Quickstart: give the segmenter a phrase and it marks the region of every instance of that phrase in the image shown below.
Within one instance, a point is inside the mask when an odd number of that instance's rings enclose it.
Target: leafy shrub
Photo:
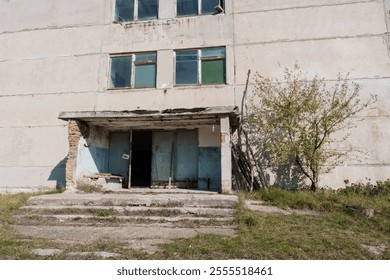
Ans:
[[[362,182],[352,183],[348,185],[343,189],[338,190],[339,193],[345,194],[347,195],[352,193],[353,194],[367,195],[372,196],[385,195],[390,194],[390,179],[388,179],[384,181],[377,181],[376,184],[372,184],[370,180],[369,179],[366,183]],[[350,182],[346,181],[346,185]]]

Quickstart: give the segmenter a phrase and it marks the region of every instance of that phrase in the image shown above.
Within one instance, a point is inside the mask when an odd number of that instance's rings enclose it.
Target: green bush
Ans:
[[[343,189],[338,190],[339,193],[346,194],[346,195],[353,194],[367,195],[370,196],[386,195],[390,194],[390,179],[385,180],[387,181],[377,181],[376,184],[372,184],[370,180],[369,179],[367,183],[362,182],[352,183],[348,185],[348,181],[345,182],[347,186]]]

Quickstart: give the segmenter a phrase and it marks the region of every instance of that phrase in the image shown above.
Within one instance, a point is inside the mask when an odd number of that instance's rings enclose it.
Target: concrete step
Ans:
[[[148,216],[152,215],[166,217],[176,216],[185,214],[189,216],[216,217],[234,216],[235,211],[234,209],[198,207],[158,207],[136,206],[133,207],[129,206],[98,206],[90,205],[92,206],[76,205],[51,205],[47,206],[43,205],[28,205],[20,208],[18,213],[28,215],[38,214],[40,215],[49,214],[53,215],[68,214],[94,214],[100,216],[105,215],[105,213],[117,216],[135,215],[144,216]]]
[[[213,226],[194,228],[165,227],[163,223],[159,225],[135,225],[119,227],[102,227],[80,226],[53,226],[15,225],[17,232],[23,235],[35,238],[43,238],[55,241],[72,244],[91,244],[103,241],[112,240],[134,249],[139,249],[151,252],[157,251],[157,244],[169,242],[173,239],[180,238],[187,238],[194,237],[199,234],[216,234],[230,236],[235,233],[234,227],[228,226]]]
[[[234,224],[235,214],[234,207],[237,203],[237,196],[207,194],[159,192],[157,193],[113,193],[105,194],[101,193],[83,194],[65,193],[61,194],[43,195],[30,198],[25,206],[21,207],[14,217],[15,224],[22,225],[38,225],[43,226],[47,225],[92,226],[119,226],[137,224],[164,224],[164,226],[181,227],[195,227],[211,225],[218,226]]]
[[[121,226],[133,224],[164,224],[168,226],[172,225],[182,227],[196,227],[208,225],[218,226],[219,225],[231,225],[234,221],[234,217],[220,217],[214,218],[198,217],[194,217],[183,215],[173,217],[151,216],[118,216],[112,215],[104,217],[92,215],[34,215],[14,215],[14,224],[21,225],[70,225],[75,226],[79,225],[102,226]]]
[[[230,195],[200,194],[166,193],[148,193],[142,194],[136,193],[122,194],[124,193],[112,194],[104,194],[100,193],[86,194],[61,193],[63,194],[40,195],[42,196],[31,197],[28,201],[27,205],[56,206],[54,205],[71,206],[75,205],[94,206],[120,206],[124,207],[128,206],[167,207],[195,207],[218,208],[233,208],[237,203],[237,197]]]
[[[30,198],[25,206],[20,208],[13,218],[14,227],[19,233],[31,237],[45,238],[56,241],[83,244],[99,241],[114,240],[132,248],[137,248],[145,250],[157,250],[157,245],[178,238],[192,237],[202,233],[232,235],[236,229],[235,210],[238,200],[236,196],[194,191],[167,191],[163,190],[151,191],[133,190],[129,192],[111,193],[93,193],[89,194],[67,193],[36,196]]]

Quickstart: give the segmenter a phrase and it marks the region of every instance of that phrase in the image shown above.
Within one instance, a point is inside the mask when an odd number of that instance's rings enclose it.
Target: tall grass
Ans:
[[[0,220],[1,224],[8,223],[13,213],[20,207],[25,204],[27,200],[31,195],[31,194],[20,193],[18,194],[0,194]]]
[[[248,194],[241,195],[241,202],[237,208],[238,228],[237,235],[233,237],[226,237],[203,235],[190,239],[185,239],[163,246],[163,251],[156,254],[153,258],[180,259],[235,259],[239,258],[246,259],[384,259],[390,259],[390,195],[386,193],[371,196],[361,192],[337,192],[329,190],[320,190],[314,193],[306,190],[290,191],[278,188],[273,188]],[[316,210],[319,215],[289,215],[255,212],[245,208],[243,201],[247,199],[260,200],[267,204],[285,208]],[[384,251],[380,254],[374,254],[365,249],[364,245],[384,247]],[[369,217],[362,211],[367,208],[374,209],[374,215]]]
[[[389,210],[390,204],[390,193],[386,193],[375,195],[368,195],[364,193],[344,190],[342,191],[334,191],[326,189],[322,189],[315,192],[312,192],[308,190],[303,190],[289,191],[278,187],[257,191],[249,194],[245,194],[245,199],[260,200],[267,204],[277,206],[286,209],[286,208],[299,209],[308,209],[323,212],[343,211],[347,209],[368,209],[370,208],[380,212],[385,212]]]

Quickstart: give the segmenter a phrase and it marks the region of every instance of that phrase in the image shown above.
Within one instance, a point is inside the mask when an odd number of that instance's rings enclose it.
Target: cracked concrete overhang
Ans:
[[[237,107],[229,106],[220,106],[218,107],[190,108],[168,109],[159,111],[157,110],[143,110],[121,111],[81,111],[61,112],[58,118],[66,121],[73,120],[82,121],[90,125],[104,127],[110,130],[125,130],[134,128],[139,129],[165,129],[192,128],[207,125],[219,125],[221,117],[229,117],[231,126],[234,130],[239,124],[239,112]]]

